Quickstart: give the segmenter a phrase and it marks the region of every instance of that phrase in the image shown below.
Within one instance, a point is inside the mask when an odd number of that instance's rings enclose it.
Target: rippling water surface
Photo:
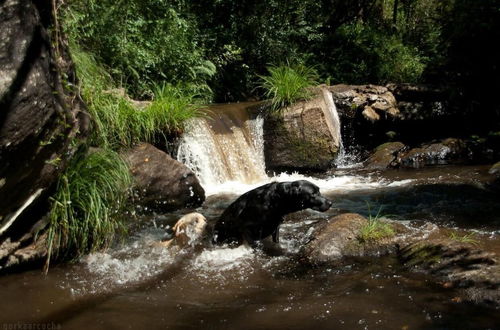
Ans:
[[[487,187],[488,176],[484,167],[454,167],[422,170],[387,172],[383,175],[358,172],[352,169],[338,171],[323,179],[308,178],[319,185],[323,193],[334,200],[333,208],[325,214],[307,210],[289,216],[283,226],[280,247],[267,244],[260,248],[251,249],[244,246],[233,248],[203,245],[174,256],[164,249],[151,244],[165,236],[165,228],[189,210],[144,216],[134,219],[133,234],[123,243],[107,251],[88,255],[75,264],[55,266],[46,277],[34,271],[0,277],[0,289],[2,293],[0,324],[25,323],[59,323],[63,328],[86,329],[158,328],[185,329],[394,329],[495,328],[498,311],[453,301],[458,292],[443,288],[441,284],[426,275],[405,271],[392,256],[349,260],[341,266],[305,267],[296,256],[315,223],[344,212],[375,213],[382,207],[382,213],[412,228],[414,234],[424,237],[437,228],[445,228],[467,232],[474,231],[483,244],[499,252],[500,205],[498,195]],[[211,225],[227,205],[238,196],[259,183],[248,185],[227,183],[211,190],[206,202],[198,211],[205,214]],[[304,177],[297,175],[283,175],[268,180],[292,180]]]

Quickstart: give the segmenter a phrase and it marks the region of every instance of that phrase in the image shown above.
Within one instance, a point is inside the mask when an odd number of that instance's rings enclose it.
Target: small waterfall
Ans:
[[[347,168],[356,166],[356,159],[355,155],[348,154],[345,149],[342,139],[341,132],[341,125],[340,120],[336,106],[331,92],[324,88],[322,90],[323,97],[327,106],[328,112],[326,116],[329,127],[335,142],[339,149],[334,163],[338,167],[343,168]]]
[[[218,185],[231,181],[249,184],[260,182],[268,179],[265,170],[263,148],[263,119],[259,117],[252,119],[247,109],[249,105],[247,102],[209,107],[209,117],[192,120],[189,124],[179,146],[177,159],[185,164],[195,172],[204,187]]]

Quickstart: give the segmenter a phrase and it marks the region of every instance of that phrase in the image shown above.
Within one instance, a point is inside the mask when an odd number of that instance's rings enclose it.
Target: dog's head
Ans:
[[[175,235],[174,240],[176,240],[178,245],[184,246],[193,244],[199,240],[203,234],[205,230],[207,224],[207,220],[203,215],[199,213],[194,212],[186,215],[179,219],[173,228]]]
[[[311,208],[311,209],[323,212],[327,210],[331,207],[332,203],[331,201],[321,195],[318,187],[312,183],[306,180],[299,180],[297,181],[289,182],[285,182],[280,185],[281,190],[288,196],[291,197],[292,203],[298,203],[297,207],[300,207],[300,209]]]

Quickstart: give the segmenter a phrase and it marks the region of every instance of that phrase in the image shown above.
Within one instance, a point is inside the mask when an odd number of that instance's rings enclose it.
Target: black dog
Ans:
[[[308,208],[324,212],[329,209],[332,203],[320,194],[318,187],[310,182],[305,180],[286,182],[279,183],[275,182],[264,185],[248,192],[241,196],[226,209],[217,222],[214,228],[214,243],[237,243],[241,244],[245,241],[251,244],[272,235],[274,243],[279,241],[279,226],[283,221],[283,217],[287,214]]]

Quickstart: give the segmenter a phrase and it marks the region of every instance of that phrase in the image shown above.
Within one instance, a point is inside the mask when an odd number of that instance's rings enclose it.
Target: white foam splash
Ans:
[[[164,271],[165,267],[173,263],[175,257],[169,251],[163,247],[151,244],[158,241],[162,231],[157,229],[153,234],[150,229],[138,234],[133,241],[122,246],[116,249],[111,249],[105,252],[97,252],[89,254],[81,260],[81,263],[89,274],[82,281],[87,292],[82,292],[83,294],[107,290],[111,290],[116,287],[132,283],[136,283],[156,275]]]
[[[243,267],[244,266],[249,264],[255,257],[253,249],[242,244],[241,246],[234,248],[225,247],[212,250],[206,250],[194,259],[191,265],[192,269],[208,271],[228,271]]]
[[[367,175],[346,175],[322,179],[296,173],[279,173],[279,174],[256,183],[249,184],[236,181],[228,181],[220,184],[212,185],[203,185],[207,195],[226,194],[241,194],[267,183],[274,182],[292,181],[299,180],[307,180],[318,186],[322,193],[331,192],[349,192],[357,190],[375,189],[385,187],[395,187],[408,185],[412,184],[415,180],[409,179],[391,182],[384,180],[376,179]]]

